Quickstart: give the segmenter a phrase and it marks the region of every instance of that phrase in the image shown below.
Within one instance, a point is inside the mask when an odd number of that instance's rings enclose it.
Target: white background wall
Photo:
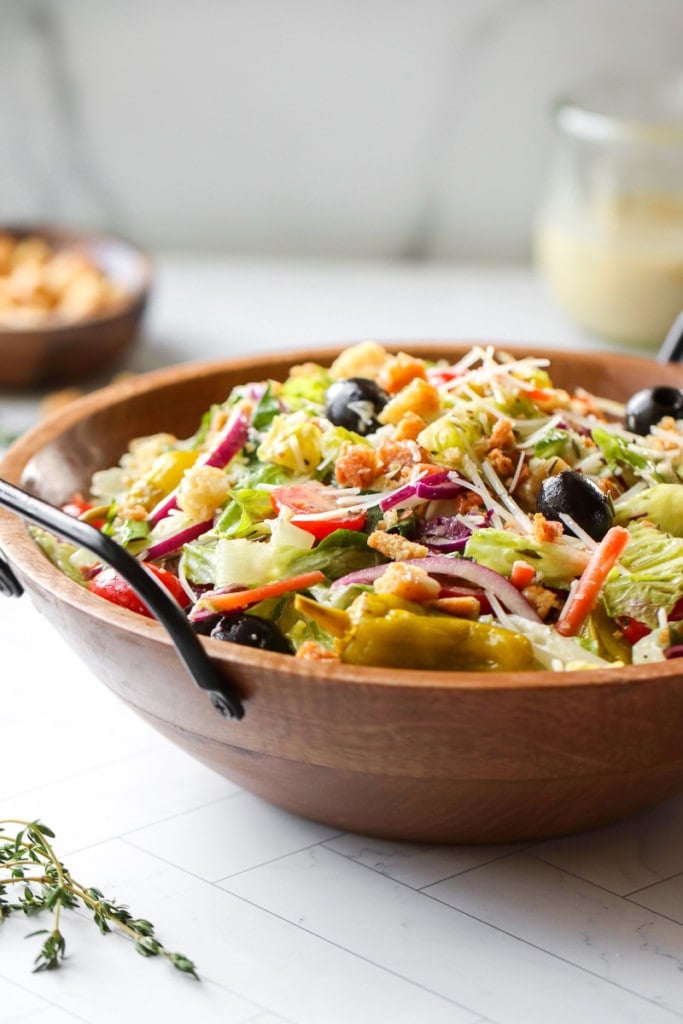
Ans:
[[[293,0],[0,0],[0,221],[44,217],[113,227],[154,248],[253,254],[489,260],[527,258],[531,218],[544,177],[550,145],[549,106],[552,96],[594,71],[682,70],[683,64],[683,0]]]

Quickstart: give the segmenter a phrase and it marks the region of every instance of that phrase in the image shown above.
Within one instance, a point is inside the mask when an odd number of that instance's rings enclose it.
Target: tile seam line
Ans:
[[[630,891],[626,893],[622,893],[600,884],[567,868],[558,866],[556,863],[545,858],[530,850],[520,851],[554,869],[594,887],[594,888],[621,899],[636,903],[631,898],[632,896],[645,891],[658,885],[679,877],[683,877],[683,872],[677,872],[672,875],[645,886]],[[663,917],[666,915],[659,915]]]
[[[51,778],[47,785],[31,786],[30,788],[10,793],[4,793],[0,791],[0,800],[5,802],[29,796],[53,785],[61,785],[72,783],[81,777],[89,775],[94,771],[118,765],[137,755],[129,753],[88,767],[75,773],[60,778]],[[137,754],[148,754],[162,748],[166,745],[162,742],[141,749]]]
[[[635,900],[630,897],[624,897],[625,900],[635,906],[657,916],[662,919],[683,927],[683,921],[672,917],[659,911],[655,911],[650,907]]]
[[[86,1018],[69,1010],[64,1006],[25,986],[20,983],[14,977],[9,977],[0,970],[0,978],[4,981],[8,982],[21,991],[42,1001],[45,1003],[45,1007],[34,1011],[30,1011],[26,1014],[15,1018],[17,1024],[21,1024],[25,1020],[31,1021],[31,1017],[42,1013],[49,1009],[55,1009],[67,1013],[82,1024],[95,1024],[90,1018]]]
[[[396,972],[385,966],[376,962],[297,923],[232,891],[204,878],[145,849],[137,846],[129,840],[121,838],[122,842],[197,880],[209,885],[270,916],[302,931],[318,939],[326,944],[339,949],[360,960],[375,967],[380,970],[438,998],[466,1012],[480,1015],[478,1010],[473,1009]],[[245,998],[241,993],[227,989],[227,991]],[[302,849],[310,849],[321,844],[313,844]],[[212,980],[212,983],[224,988],[220,983]],[[476,1024],[477,1017],[475,1016],[470,1024]],[[275,858],[270,864],[284,858]],[[269,1012],[274,1012],[265,1007],[263,1008]]]
[[[656,882],[651,883],[648,885],[637,888],[624,894],[624,897],[630,899],[634,896],[647,891],[661,884],[672,881],[677,878],[683,878],[683,871],[679,871],[669,876],[660,879]]]
[[[251,1020],[265,1013],[277,1015],[277,1012],[238,991],[227,986],[222,982],[208,975],[200,975],[200,982],[208,986],[212,986],[233,997],[249,1004],[255,1008],[255,1012],[251,1017],[240,1020],[237,1024],[247,1024]],[[92,924],[93,919],[83,907],[69,908],[71,912],[87,923]],[[113,926],[109,934],[122,942],[132,945],[132,940]],[[78,1017],[78,1021],[83,1020],[84,1024],[97,1024],[88,1019]],[[56,1008],[71,1013],[71,1011],[62,1006],[56,1005]],[[8,980],[5,976],[0,973],[0,978]],[[21,1020],[16,1024],[21,1024]],[[41,1010],[36,1013],[44,1012]]]
[[[136,842],[131,837],[139,829],[134,831],[115,837],[139,851],[153,857],[163,863],[182,871],[190,876],[224,891],[220,883],[229,879],[238,877],[253,870],[258,870],[276,863],[288,857],[323,846],[323,841],[314,842],[270,859],[239,870],[228,875],[214,879],[210,879],[186,868],[182,865],[170,860],[156,852]]]
[[[683,1020],[683,1013],[651,998],[622,985],[610,978],[597,973],[593,970],[543,947],[490,922],[477,917],[469,912],[437,898],[425,891],[422,895],[450,909],[455,910],[467,917],[520,942],[528,947],[541,952],[560,962],[609,985],[643,1002],[656,1007],[661,1011],[671,1014],[674,1020]]]
[[[473,1015],[472,1020],[466,1024],[476,1024],[481,1017],[480,1011],[472,1008],[398,972],[359,953],[286,917],[243,896],[221,887],[221,891],[226,892],[235,898],[277,920],[294,927],[326,944],[343,952],[377,969],[441,1000],[448,1004]]]
[[[340,837],[336,836],[322,841],[318,845],[342,857],[358,866],[374,872],[382,877],[394,881],[399,881],[404,885],[416,892],[422,892],[431,886],[441,884],[453,878],[459,878],[479,868],[493,864],[518,854],[526,852],[526,848],[505,852],[464,869],[417,886],[398,878],[387,872],[382,871],[377,867],[366,863],[351,855],[328,845]],[[339,836],[344,836],[351,833],[343,832]]]

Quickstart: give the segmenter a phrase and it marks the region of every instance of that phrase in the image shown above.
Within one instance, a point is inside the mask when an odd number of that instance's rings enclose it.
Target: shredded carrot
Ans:
[[[513,563],[510,577],[510,581],[517,589],[522,590],[527,586],[531,584],[535,576],[535,571],[533,567],[523,560],[517,560]]]
[[[594,609],[606,579],[621,555],[631,536],[628,530],[618,525],[610,528],[593,552],[573,592],[568,598],[556,627],[558,632],[564,636],[573,636],[577,635],[585,621]]]
[[[276,597],[292,591],[305,589],[324,580],[324,574],[319,571],[312,571],[250,589],[214,595],[206,594],[202,600],[206,602],[209,607],[218,612],[227,612],[237,610],[269,598]]]

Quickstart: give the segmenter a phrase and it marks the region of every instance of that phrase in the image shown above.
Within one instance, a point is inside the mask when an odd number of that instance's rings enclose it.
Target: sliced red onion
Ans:
[[[199,459],[197,464],[219,468],[224,468],[243,446],[247,439],[248,434],[249,420],[242,406],[238,406],[229,420],[223,432],[215,445],[209,452]],[[148,519],[153,527],[168,515],[173,509],[177,508],[177,487],[153,509]]]
[[[188,615],[188,619],[193,623],[200,623],[210,619],[219,617],[221,613],[216,613],[210,606],[202,604],[202,599],[206,594],[210,593],[212,597],[243,590],[244,586],[238,583],[233,583],[221,588],[212,588],[214,587],[203,588],[203,592],[200,596]]]
[[[680,657],[683,657],[683,644],[679,643],[671,646],[665,649],[664,654],[665,659],[672,659]]]
[[[472,530],[455,516],[436,516],[432,519],[418,523],[415,539],[437,553],[449,553],[463,550],[472,534]]]
[[[441,482],[434,482],[431,476],[419,481],[415,486],[416,495],[425,500],[445,500],[455,498],[464,491],[462,485],[447,479]]]
[[[409,565],[425,569],[430,575],[461,579],[466,581],[497,597],[501,604],[511,612],[536,623],[541,621],[535,610],[519,591],[505,577],[490,569],[468,559],[450,557],[446,555],[431,555],[424,558],[409,559]],[[365,584],[370,583],[384,572],[388,564],[386,563],[347,574],[331,583],[332,588],[354,584]]]
[[[383,512],[390,510],[403,502],[414,497],[416,493],[416,486],[413,484],[406,484],[400,487],[390,495],[380,501],[379,506]]]
[[[193,524],[184,528],[173,534],[154,543],[140,555],[147,561],[150,561],[170,555],[180,549],[183,545],[196,539],[203,534],[213,526],[213,519]]]

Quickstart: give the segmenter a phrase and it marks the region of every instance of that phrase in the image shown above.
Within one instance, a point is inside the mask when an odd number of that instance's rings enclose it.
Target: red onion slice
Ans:
[[[238,406],[234,411],[216,444],[209,452],[199,459],[197,465],[204,465],[223,469],[244,445],[248,435],[249,419],[242,406]],[[177,507],[177,487],[153,509],[148,519],[153,527]]]
[[[531,621],[540,622],[541,620],[532,606],[516,588],[506,578],[494,571],[471,560],[462,558],[454,558],[444,555],[432,555],[424,558],[411,559],[408,564],[425,569],[431,575],[465,580],[497,598],[509,611]],[[386,563],[347,574],[331,583],[332,588],[354,584],[369,584],[382,574],[387,567]]]
[[[212,519],[200,523],[196,523],[186,527],[173,534],[154,543],[140,556],[149,561],[165,557],[179,550],[183,545],[196,539],[210,529],[213,525]]]
[[[395,507],[405,501],[414,497],[416,493],[416,488],[414,484],[406,484],[400,487],[390,495],[379,502],[380,509],[385,512]]]

